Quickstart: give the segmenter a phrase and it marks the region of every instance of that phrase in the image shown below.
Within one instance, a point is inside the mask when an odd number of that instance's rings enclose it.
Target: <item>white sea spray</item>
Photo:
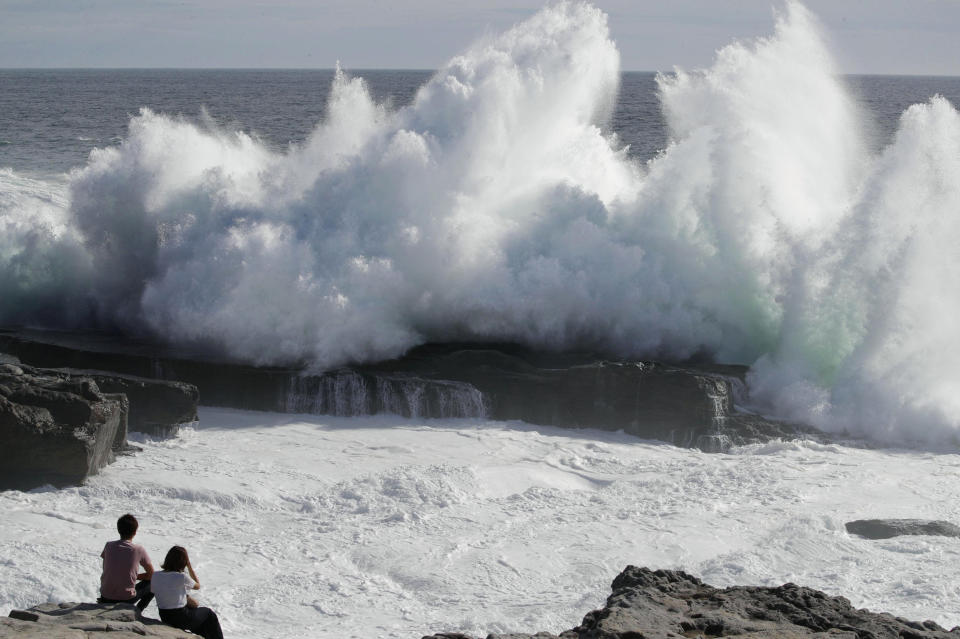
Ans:
[[[0,172],[0,322],[112,326],[156,333],[174,342],[204,342],[256,363],[308,361],[318,368],[395,356],[420,343],[450,340],[514,341],[541,348],[597,348],[620,356],[681,358],[704,351],[721,361],[752,365],[750,388],[753,405],[769,413],[891,441],[955,444],[960,421],[959,339],[950,322],[960,304],[954,276],[960,265],[951,246],[960,234],[960,115],[941,97],[908,109],[892,142],[877,155],[864,141],[868,122],[848,94],[811,12],[796,2],[787,2],[770,37],[728,45],[709,69],[663,75],[658,81],[671,144],[646,165],[638,165],[605,129],[616,95],[620,61],[603,13],[586,3],[561,1],[502,34],[484,37],[438,71],[408,107],[395,111],[374,102],[362,79],[337,72],[324,119],[304,143],[278,153],[246,133],[143,110],[118,146],[98,150],[70,176],[69,192]]]

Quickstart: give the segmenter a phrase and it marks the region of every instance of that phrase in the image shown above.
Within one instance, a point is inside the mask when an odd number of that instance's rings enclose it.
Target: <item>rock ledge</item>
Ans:
[[[25,610],[12,610],[8,618],[0,618],[0,639],[125,639],[137,636],[156,637],[163,639],[193,639],[195,635],[170,627],[157,620],[138,616],[135,606],[127,604],[64,603],[60,604],[44,604]]]

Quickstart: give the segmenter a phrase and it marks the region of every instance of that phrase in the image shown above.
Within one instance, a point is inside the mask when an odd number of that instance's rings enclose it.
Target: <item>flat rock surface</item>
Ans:
[[[21,639],[132,639],[136,637],[157,637],[163,639],[191,639],[197,636],[166,625],[158,620],[138,616],[136,608],[129,604],[64,603],[60,604],[42,604],[25,611],[17,610],[11,611],[10,617],[0,619],[0,639],[16,638]]]
[[[960,527],[952,523],[939,520],[899,519],[872,519],[847,522],[845,526],[848,533],[855,534],[868,539],[885,539],[905,535],[922,535],[956,537],[960,537]]]
[[[613,581],[611,594],[604,608],[588,613],[579,626],[556,635],[541,632],[536,634],[490,634],[487,639],[660,639],[686,637],[796,638],[867,639],[960,639],[960,627],[948,631],[931,621],[917,622],[852,607],[846,598],[829,596],[819,591],[789,583],[778,587],[737,586],[723,589],[712,587],[681,571],[655,570],[629,566]],[[472,639],[461,634],[436,634],[423,639]]]

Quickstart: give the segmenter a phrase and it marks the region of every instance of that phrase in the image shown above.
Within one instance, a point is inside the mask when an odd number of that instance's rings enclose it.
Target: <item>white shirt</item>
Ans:
[[[193,588],[195,583],[187,574],[179,572],[159,571],[153,574],[151,580],[151,590],[155,595],[158,609],[176,609],[185,607],[187,603],[187,591]]]

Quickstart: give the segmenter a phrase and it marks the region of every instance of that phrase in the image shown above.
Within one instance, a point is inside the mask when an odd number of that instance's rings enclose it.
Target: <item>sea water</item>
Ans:
[[[563,432],[511,424],[308,418],[205,410],[198,428],[121,460],[81,488],[2,493],[0,608],[95,596],[99,547],[120,511],[136,511],[155,561],[172,542],[196,549],[210,602],[235,636],[385,635],[409,637],[428,630],[561,630],[602,601],[611,578],[627,563],[684,568],[717,585],[795,581],[912,618],[959,623],[954,540],[923,537],[870,542],[847,536],[841,523],[864,516],[954,519],[960,392],[957,330],[960,221],[960,79],[841,76],[812,14],[790,2],[765,38],[727,45],[708,68],[662,74],[623,73],[603,13],[587,4],[561,3],[468,46],[438,71],[0,71],[0,323],[83,329],[106,328],[220,349],[257,364],[309,361],[316,368],[392,357],[419,343],[454,340],[512,341],[543,349],[589,348],[617,357],[704,357],[751,366],[747,400],[755,410],[918,452],[780,443],[714,456],[593,432]]]

